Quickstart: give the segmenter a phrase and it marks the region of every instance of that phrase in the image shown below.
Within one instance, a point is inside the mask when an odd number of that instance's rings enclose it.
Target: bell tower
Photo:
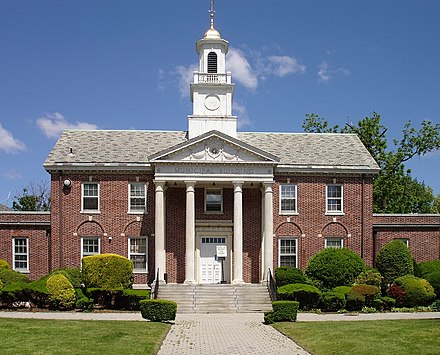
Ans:
[[[231,81],[231,73],[226,71],[226,55],[228,51],[229,42],[221,38],[220,34],[214,27],[214,0],[211,0],[210,17],[210,27],[205,33],[203,38],[196,42],[196,50],[199,57],[199,70],[194,72],[193,81],[190,86],[190,95],[193,106],[193,114],[188,116],[188,134],[190,139],[206,132],[216,130],[236,138],[237,130],[237,117],[232,115],[232,104],[234,89],[235,85]]]

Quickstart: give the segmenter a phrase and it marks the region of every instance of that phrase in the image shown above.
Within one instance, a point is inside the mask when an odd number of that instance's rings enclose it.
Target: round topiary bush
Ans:
[[[320,301],[320,307],[322,311],[331,312],[336,312],[345,307],[346,303],[345,294],[329,291],[322,293],[322,295]]]
[[[170,321],[175,319],[177,308],[176,302],[167,300],[151,299],[146,299],[139,302],[140,309],[142,317],[153,322],[165,322]]]
[[[412,255],[409,249],[403,241],[399,240],[393,240],[382,247],[376,257],[376,267],[383,277],[385,285],[390,285],[393,281],[399,277],[407,275],[413,275],[414,272]]]
[[[403,289],[405,293],[403,299],[404,306],[409,307],[423,306],[427,306],[433,301],[435,297],[435,293],[433,288],[427,280],[410,275],[406,275],[398,278],[395,280],[395,284]]]
[[[433,272],[426,275],[425,278],[430,284],[433,287],[436,294],[436,298],[439,299],[440,299],[440,271],[435,271],[437,272]]]
[[[317,280],[322,283],[323,287],[331,289],[337,286],[345,285],[348,286],[352,284],[357,276],[363,271],[365,270],[365,263],[357,254],[350,250],[345,248],[340,249],[334,248],[327,248],[314,255],[309,262],[306,270],[306,274],[313,279]]]
[[[277,284],[278,287],[285,286],[283,285],[298,283],[305,283],[306,279],[306,278],[304,274],[301,269],[284,266],[283,267],[279,267],[275,268],[275,277]]]
[[[76,300],[76,293],[74,288],[68,279],[64,275],[60,274],[56,274],[49,277],[46,284],[46,287],[49,293],[49,297],[50,307],[54,309],[70,309],[74,307]]]
[[[5,260],[0,259],[0,270],[5,269],[10,269],[10,267],[9,263]]]
[[[280,300],[286,300],[295,301],[299,302],[300,309],[305,310],[314,309],[318,307],[321,294],[320,290],[314,286],[306,284],[289,284],[278,288],[277,292]]]
[[[356,284],[360,284],[371,285],[379,287],[381,287],[382,282],[383,278],[379,271],[378,271],[374,269],[368,269],[359,274],[355,281]]]
[[[99,254],[96,255],[84,257],[82,261],[82,269],[83,281],[86,287],[95,287],[110,290],[121,288],[131,288],[133,280],[132,271],[133,273],[133,265],[132,261],[122,256],[115,254]]]

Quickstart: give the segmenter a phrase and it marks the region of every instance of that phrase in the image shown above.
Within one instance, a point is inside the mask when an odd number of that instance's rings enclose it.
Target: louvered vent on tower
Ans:
[[[217,54],[214,52],[210,52],[208,55],[208,73],[217,73]]]

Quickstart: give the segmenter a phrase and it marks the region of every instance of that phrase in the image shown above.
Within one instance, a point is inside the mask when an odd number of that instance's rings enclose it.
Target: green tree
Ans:
[[[15,197],[13,202],[12,209],[18,211],[50,211],[50,192],[45,182],[36,183],[32,182],[28,186],[24,187],[21,194]]]
[[[394,149],[388,149],[387,129],[381,122],[380,114],[375,113],[370,117],[365,117],[355,125],[349,124],[342,128],[336,125],[331,127],[326,120],[315,114],[307,114],[302,126],[305,131],[311,133],[356,133],[381,169],[380,173],[375,177],[373,193],[374,200],[373,207],[375,213],[435,213],[440,211],[440,195],[436,197],[430,187],[412,177],[410,169],[405,169],[405,163],[416,156],[422,156],[432,151],[440,149],[440,124],[434,124],[429,121],[423,121],[419,130],[415,129],[410,121],[405,124],[402,133],[401,140],[393,139]]]

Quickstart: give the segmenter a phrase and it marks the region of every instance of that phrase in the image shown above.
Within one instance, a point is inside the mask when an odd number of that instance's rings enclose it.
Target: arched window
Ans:
[[[217,54],[214,52],[210,52],[208,55],[208,73],[217,73]]]

